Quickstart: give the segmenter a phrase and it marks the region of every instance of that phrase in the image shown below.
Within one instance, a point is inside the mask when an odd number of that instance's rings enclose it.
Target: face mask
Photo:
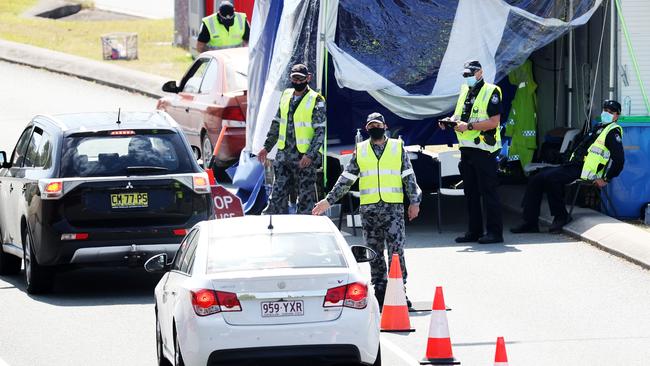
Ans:
[[[228,19],[225,18],[220,15],[219,16],[220,22],[225,26],[231,27],[234,23],[234,18]]]
[[[613,120],[613,114],[609,113],[610,112],[603,111],[601,114],[601,123],[603,124],[607,124],[612,122]]]
[[[376,127],[368,129],[368,132],[370,136],[373,140],[378,140],[383,139],[383,138],[385,135],[385,129],[383,128]]]
[[[296,91],[301,92],[307,87],[307,82],[298,83],[292,82],[292,86]]]
[[[468,76],[470,77],[465,77],[465,80],[467,84],[469,87],[473,87],[477,82],[476,78],[473,76]]]

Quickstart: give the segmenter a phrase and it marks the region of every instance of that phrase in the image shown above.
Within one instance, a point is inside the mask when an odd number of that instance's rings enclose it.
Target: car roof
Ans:
[[[120,124],[116,123],[118,118],[118,111],[112,112],[92,112],[61,114],[50,116],[36,116],[35,120],[48,120],[57,126],[67,134],[90,131],[106,131],[120,129],[170,129],[178,127],[177,123],[172,119],[167,117],[166,113],[158,111],[150,112],[142,112],[120,111],[119,116]]]
[[[220,60],[225,64],[234,69],[238,72],[246,76],[248,73],[249,56],[247,47],[235,47],[237,48],[232,48],[205,52],[205,54]]]
[[[238,217],[206,221],[201,224],[201,229],[207,229],[210,238],[219,238],[239,236],[249,236],[269,234],[316,233],[334,233],[333,226],[330,219],[323,216],[301,215],[272,215],[256,216],[250,216]],[[274,229],[270,230],[268,227],[271,221]]]
[[[248,60],[249,57],[248,52],[248,47],[236,47],[232,48],[208,51],[203,54],[208,55],[217,58],[227,60],[225,59],[236,61],[234,60],[239,60],[243,59]]]

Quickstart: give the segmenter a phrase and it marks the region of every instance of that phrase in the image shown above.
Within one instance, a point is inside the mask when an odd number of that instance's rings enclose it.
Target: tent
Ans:
[[[393,136],[402,135],[407,143],[436,144],[453,142],[453,134],[439,132],[434,118],[449,112],[454,106],[462,80],[461,71],[464,60],[480,59],[485,71],[485,80],[499,83],[512,70],[520,65],[535,51],[576,27],[585,24],[601,4],[601,0],[282,0],[257,0],[251,25],[248,110],[247,150],[255,153],[262,147],[271,121],[276,112],[281,92],[288,84],[288,69],[296,62],[306,63],[315,75],[311,86],[326,95],[328,102],[328,139],[337,143],[350,144],[367,113],[375,110],[385,113]]]

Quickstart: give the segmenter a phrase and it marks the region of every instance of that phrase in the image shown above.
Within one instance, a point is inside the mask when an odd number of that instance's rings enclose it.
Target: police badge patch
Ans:
[[[498,104],[499,100],[499,98],[497,94],[493,94],[491,98],[491,103],[494,104]]]
[[[615,137],[616,141],[619,143],[623,142],[622,141],[620,134],[616,134]]]

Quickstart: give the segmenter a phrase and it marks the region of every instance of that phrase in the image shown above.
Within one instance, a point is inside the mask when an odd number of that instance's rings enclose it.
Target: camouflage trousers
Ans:
[[[393,253],[397,253],[399,256],[403,279],[406,284],[407,272],[404,257],[405,233],[404,208],[403,204],[391,204],[380,202],[376,204],[361,205],[360,210],[364,240],[367,246],[376,251],[378,255],[376,259],[370,262],[371,270],[372,283],[376,288],[385,288],[387,281],[387,266],[384,251],[387,248],[389,264],[391,260]]]
[[[266,214],[289,214],[288,205],[290,197],[297,196],[297,214],[310,214],[317,200],[315,183],[317,178],[318,161],[313,162],[310,166],[303,169],[298,168],[298,160],[285,160],[273,162],[274,176],[274,180],[269,202],[263,213]]]

